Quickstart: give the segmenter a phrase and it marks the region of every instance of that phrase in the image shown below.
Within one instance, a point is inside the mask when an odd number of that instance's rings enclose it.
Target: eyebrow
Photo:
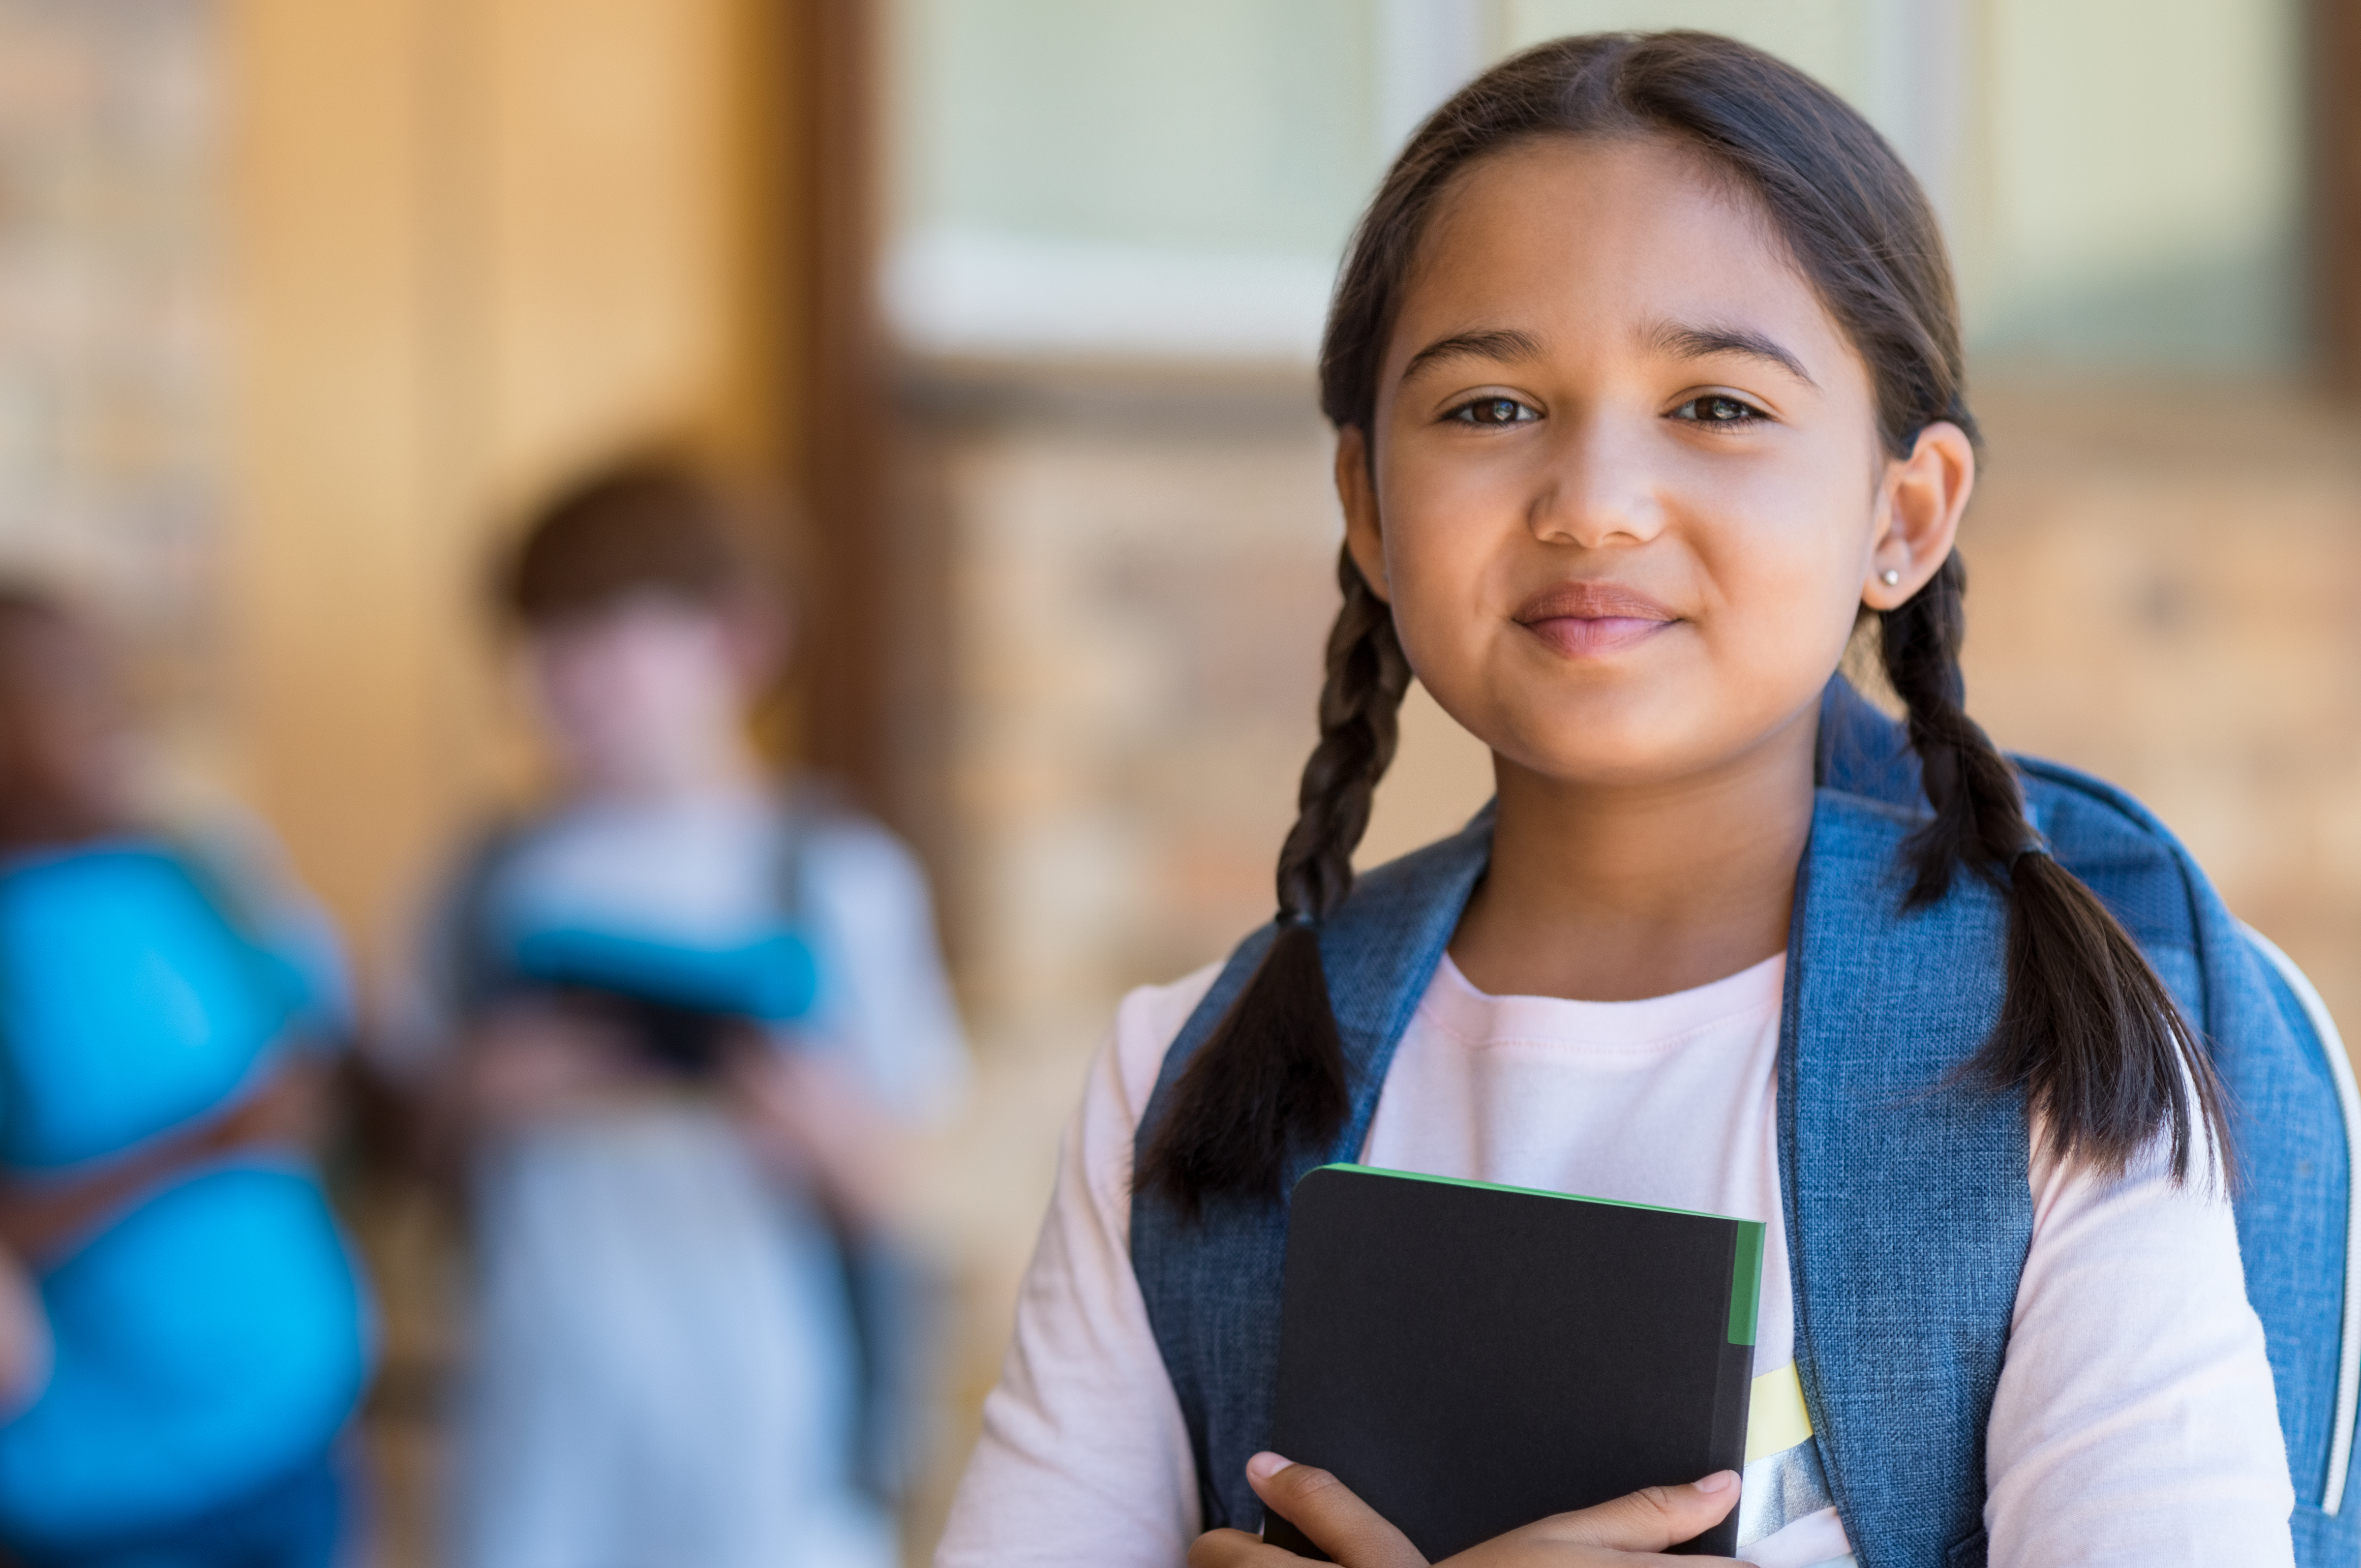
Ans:
[[[1647,339],[1654,348],[1681,358],[1691,359],[1733,355],[1776,365],[1807,386],[1817,387],[1796,356],[1766,335],[1744,328],[1666,323],[1658,325]]]
[[[1527,333],[1509,328],[1455,334],[1430,344],[1412,356],[1403,370],[1401,379],[1407,382],[1433,365],[1455,358],[1466,357],[1502,361],[1522,361],[1538,357],[1543,353],[1538,340]]]

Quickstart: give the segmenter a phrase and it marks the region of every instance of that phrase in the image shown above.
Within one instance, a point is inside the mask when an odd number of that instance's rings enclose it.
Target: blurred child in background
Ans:
[[[103,651],[84,622],[39,590],[0,585],[0,1541],[13,1560],[43,1568],[323,1568],[342,1559],[350,1534],[335,1448],[368,1375],[371,1322],[356,1269],[312,1163],[330,1048],[348,1033],[342,962],[324,916],[289,883],[256,831],[167,834],[131,803],[123,717]]]
[[[966,1065],[920,872],[899,842],[812,784],[771,777],[748,740],[746,714],[784,653],[785,617],[745,564],[719,494],[686,472],[645,466],[595,479],[545,510],[508,565],[500,589],[563,784],[546,810],[479,843],[444,896],[428,974],[440,1102],[468,1146],[476,1271],[472,1355],[461,1402],[454,1517],[456,1568],[786,1568],[894,1563],[889,1409],[905,1352],[886,1229],[903,1130],[947,1107]]]

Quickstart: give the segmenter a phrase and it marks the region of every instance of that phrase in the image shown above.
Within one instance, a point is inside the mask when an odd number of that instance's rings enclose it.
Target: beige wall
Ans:
[[[771,178],[777,121],[757,87],[777,58],[753,0],[240,0],[230,8],[234,459],[227,586],[234,782],[287,834],[303,872],[365,940],[377,942],[390,903],[452,828],[514,769],[476,610],[481,563],[495,521],[579,463],[650,438],[686,439],[736,463],[767,466],[779,428]]]

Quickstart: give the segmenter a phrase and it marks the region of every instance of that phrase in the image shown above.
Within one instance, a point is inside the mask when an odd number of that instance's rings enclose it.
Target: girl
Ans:
[[[2176,905],[2130,875],[2178,873],[2169,842],[2127,801],[2028,763],[2038,832],[2015,771],[1959,707],[1961,570],[1952,544],[1976,466],[1950,281],[1925,198],[1878,136],[1830,93],[1729,39],[1671,34],[1565,38],[1503,62],[1436,113],[1397,161],[1352,243],[1321,358],[1346,530],[1321,732],[1279,869],[1279,918],[1220,969],[1128,998],[1086,1090],[999,1385],[938,1563],[1259,1565],[1295,1560],[1247,1534],[1269,1508],[1355,1568],[1416,1563],[1416,1552],[1334,1480],[1264,1452],[1289,1186],[1327,1158],[1751,1217],[1770,1224],[1752,1437],[1785,1430],[1749,1467],[1537,1524],[1466,1553],[1469,1566],[1647,1562],[1740,1508],[1741,1553],[1760,1564],[2287,1563],[2292,1498],[2263,1330],[2242,1288],[2215,1072],[2134,938],[2062,863],[2070,832],[2143,930],[2227,927],[2194,872]],[[1496,805],[1463,834],[1354,883],[1350,864],[1411,674],[1496,755]],[[2263,995],[2251,966],[2185,936],[2150,943],[2219,1039],[2226,998]],[[1833,676],[1863,619],[1907,714],[1906,740]]]

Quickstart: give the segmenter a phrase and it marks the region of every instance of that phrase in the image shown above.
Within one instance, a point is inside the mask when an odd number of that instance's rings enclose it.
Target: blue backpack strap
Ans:
[[[2344,1101],[2325,1038],[2284,976],[2232,916],[2183,847],[2143,806],[2112,786],[2055,763],[2019,757],[2030,802],[2062,861],[2093,887],[2138,939],[2201,1030],[2227,1095],[2238,1179],[2233,1197],[2248,1298],[2263,1325],[2298,1507],[2294,1523],[2299,1564],[2350,1563],[2361,1557],[2361,1501],[2354,1497],[2351,1467],[2353,1377],[2345,1371],[2351,1157]]]
[[[2355,1222],[2350,1182],[2351,1146],[2334,1025],[2297,991],[2301,976],[2237,924],[2186,850],[2149,811],[2121,790],[2062,765],[2018,756],[2029,815],[2061,863],[2090,885],[2137,941],[2204,1037],[2230,1102],[2239,1182],[2233,1195],[2248,1296],[2263,1325],[2298,1504],[2293,1531],[2302,1568],[2361,1561],[2361,1497],[2351,1463],[2356,1406],[2361,1392],[2361,1269],[2347,1268]],[[1829,785],[1916,809],[1920,799],[1917,769],[1900,730],[1839,678],[1822,699],[1819,768]]]
[[[1245,1481],[1244,1462],[1267,1442],[1275,1375],[1286,1234],[1285,1202],[1215,1198],[1193,1223],[1156,1194],[1137,1192],[1132,1200],[1130,1249],[1154,1333],[1190,1430],[1204,1528],[1258,1528],[1263,1508]],[[1391,1056],[1488,861],[1492,816],[1488,808],[1463,833],[1368,873],[1322,927],[1322,950],[1346,1061],[1350,1101],[1345,1124],[1332,1147],[1295,1151],[1281,1190],[1321,1163],[1356,1158],[1367,1135]],[[1177,1079],[1252,974],[1276,933],[1268,926],[1242,943],[1169,1049],[1137,1136],[1136,1156],[1144,1154],[1170,1102]]]
[[[1791,925],[1778,1093],[1783,1197],[1794,1277],[1796,1363],[1830,1489],[1862,1568],[1981,1561],[1985,1433],[2032,1224],[2024,1099],[1955,1081],[1955,1069],[1980,1047],[1999,1015],[2007,910],[1980,878],[1957,878],[1949,896],[1924,911],[1903,912],[1899,850],[1916,817],[1895,807],[1822,790]]]
[[[2353,1466],[2356,1405],[2361,1405],[2361,1269],[2343,1268],[2342,1309],[2334,1391],[2325,1401],[2327,1449],[2315,1506],[2298,1475],[2299,1507],[2294,1523],[2300,1563],[2361,1562],[2361,1507],[2355,1506]],[[2263,960],[2262,972],[2285,1025],[2297,1039],[2311,1042],[2336,1091],[2346,1145],[2345,1259],[2361,1252],[2361,1202],[2356,1204],[2349,1170],[2352,1149],[2361,1142],[2361,1092],[2339,1032],[2321,996],[2291,959],[2258,932],[2242,927],[2243,937]],[[2291,1446],[2291,1468],[2301,1468]],[[2247,1262],[2251,1296],[2254,1262]]]

